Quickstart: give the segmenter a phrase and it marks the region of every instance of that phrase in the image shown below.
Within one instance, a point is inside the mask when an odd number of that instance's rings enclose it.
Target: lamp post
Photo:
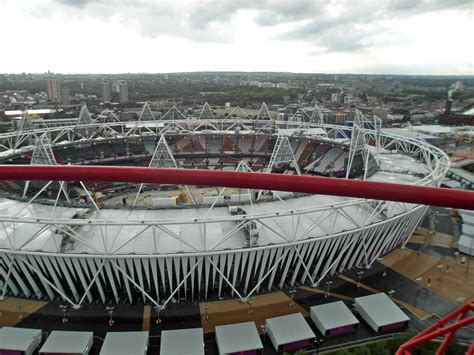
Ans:
[[[330,289],[331,284],[333,284],[333,281],[329,281],[325,282],[325,283],[327,287],[325,297],[326,299],[329,295]]]
[[[381,263],[383,260],[383,258],[381,257],[376,259],[378,260],[377,261],[383,265],[383,270],[382,277],[386,277],[387,273],[387,266]]]
[[[442,281],[443,275],[443,271],[444,265],[441,264],[437,266],[437,267],[439,271],[438,281]]]
[[[248,314],[250,315],[254,314],[253,305],[252,306],[253,300],[249,300],[251,299],[247,300],[247,303],[249,306]]]
[[[19,320],[23,319],[23,315],[22,308],[21,300],[18,300],[17,306],[18,310],[18,319],[21,319]]]
[[[208,312],[208,305],[206,302],[204,305],[204,320],[208,321],[207,320],[209,319]]]
[[[266,328],[264,324],[260,325],[260,327],[262,331],[263,336],[263,340],[265,343],[266,335]]]
[[[114,324],[114,321],[112,317],[113,316],[114,308],[113,306],[107,306],[106,308],[107,314],[108,312],[109,318],[108,325],[111,326]]]
[[[364,271],[361,271],[357,272],[358,277],[358,281],[357,286],[359,288],[361,284],[361,278],[364,273]]]
[[[66,314],[68,306],[65,304],[61,304],[63,305],[59,305],[59,307],[63,314],[62,323],[64,324],[68,322],[68,319],[66,318]]]
[[[162,321],[160,317],[161,313],[165,308],[165,307],[159,305],[155,305],[154,308],[155,309],[157,313],[157,317],[156,324],[160,324]],[[206,306],[207,308],[207,303]]]

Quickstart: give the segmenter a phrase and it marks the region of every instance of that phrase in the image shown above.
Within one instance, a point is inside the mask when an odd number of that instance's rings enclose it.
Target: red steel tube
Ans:
[[[451,332],[445,335],[445,337],[442,342],[437,351],[436,350],[436,355],[443,355],[450,344],[456,333],[454,331]],[[463,313],[460,313],[456,319],[455,322],[456,323],[463,319],[465,316],[467,312]]]
[[[474,300],[470,300],[448,314],[441,319],[432,324],[432,325],[423,331],[416,335],[413,339],[421,337],[443,326],[455,318],[460,314],[465,314],[470,311],[474,310]]]
[[[77,166],[3,165],[0,168],[0,180],[88,181],[181,184],[204,186],[232,187],[265,190],[289,191],[307,193],[393,201],[474,210],[474,192],[422,186],[344,179],[310,176],[302,176],[241,172],[230,172],[214,170],[162,168],[105,166]]]
[[[452,320],[457,317],[457,318],[453,324],[459,324],[469,312],[474,310],[474,300],[470,300],[458,308],[448,314],[417,335],[400,346],[395,355],[405,355],[410,354],[409,349],[419,344],[420,344],[419,339],[422,339],[422,343],[430,340],[434,338],[432,335],[441,330],[449,329],[449,326],[444,328],[442,327]],[[445,346],[449,345],[449,341],[446,342],[447,338],[453,339],[448,334],[438,350]],[[444,332],[452,335],[457,330],[456,326],[449,331]],[[471,317],[471,322],[472,320],[474,317]]]
[[[436,338],[447,333],[449,333],[469,324],[474,323],[474,315],[473,317],[465,318],[459,321],[449,325],[443,328],[441,328],[423,336],[412,339],[408,342],[404,344],[397,350],[396,354],[403,354],[407,350],[416,346],[424,343],[428,341]]]

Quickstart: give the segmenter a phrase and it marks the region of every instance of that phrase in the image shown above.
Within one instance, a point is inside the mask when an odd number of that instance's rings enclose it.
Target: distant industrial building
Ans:
[[[60,93],[61,93],[59,80],[57,79],[48,79],[46,83],[47,85],[47,92],[48,98],[52,101],[59,102],[60,98]]]
[[[112,93],[112,84],[111,82],[107,80],[103,80],[102,82],[101,93],[102,100],[105,102],[109,102],[111,101]]]
[[[128,84],[124,81],[123,81],[119,83],[119,101],[120,103],[124,103],[128,102]]]
[[[71,102],[70,89],[61,89],[61,101],[63,106],[67,106],[70,105]]]
[[[474,107],[470,106],[465,108],[459,112],[452,112],[451,109],[452,104],[452,100],[448,99],[445,104],[445,111],[438,116],[438,123],[443,124],[449,125],[466,126],[474,126]]]

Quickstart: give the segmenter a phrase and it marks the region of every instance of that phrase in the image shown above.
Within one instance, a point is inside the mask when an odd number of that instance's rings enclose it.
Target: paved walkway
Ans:
[[[280,291],[274,293],[257,296],[251,300],[251,304],[243,303],[239,300],[228,300],[205,303],[200,303],[200,311],[204,332],[214,332],[215,326],[234,323],[253,321],[257,324],[257,328],[261,331],[261,327],[267,318],[275,317],[283,315],[301,312],[306,318],[310,314],[286,294]],[[206,320],[206,313],[208,319]]]

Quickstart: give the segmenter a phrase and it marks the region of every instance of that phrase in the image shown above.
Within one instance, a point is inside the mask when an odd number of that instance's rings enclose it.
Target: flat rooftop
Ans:
[[[107,332],[105,339],[100,352],[100,355],[116,355],[145,354],[148,346],[149,331],[130,331],[128,332]]]
[[[277,344],[280,345],[286,344],[314,338],[315,335],[301,313],[297,313],[288,315],[272,318],[266,320],[266,325],[267,331],[271,331]]]
[[[384,293],[378,293],[376,294],[360,297],[354,299],[356,305],[363,309],[375,324],[379,327],[402,322],[409,321],[409,317]]]
[[[42,331],[39,329],[22,328],[10,327],[4,327],[0,329],[0,350],[19,351],[26,351],[37,338],[41,336]]]
[[[312,318],[316,317],[325,330],[329,330],[346,326],[351,325],[359,324],[358,320],[352,313],[348,307],[342,301],[333,302],[314,306],[310,308],[311,316]]]
[[[167,330],[161,332],[161,338],[160,355],[180,355],[184,354],[189,355],[204,355],[204,347],[203,328],[193,328],[191,329]]]
[[[82,354],[88,347],[93,336],[93,332],[73,331],[52,331],[46,341],[41,348],[39,352],[42,353],[59,353],[66,354],[77,353]]]
[[[254,350],[263,348],[263,346],[254,322],[243,322],[245,323],[240,323],[218,326],[215,328],[216,340],[220,354],[236,353]]]

